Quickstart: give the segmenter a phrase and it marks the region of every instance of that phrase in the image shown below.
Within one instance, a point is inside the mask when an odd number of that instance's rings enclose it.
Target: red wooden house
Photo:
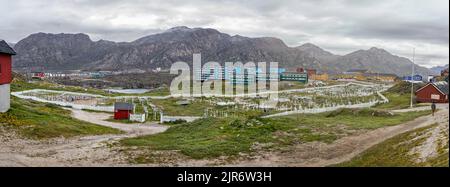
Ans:
[[[416,91],[415,93],[417,102],[430,103],[430,102],[443,103],[448,103],[449,87],[448,83],[443,81],[434,83],[430,82],[424,86]]]
[[[121,103],[119,102],[114,104],[114,119],[119,120],[125,119],[129,119],[131,113],[132,114],[134,110],[134,105],[130,103]]]
[[[4,41],[0,39],[0,112],[5,112],[9,110],[10,106],[10,84],[12,80],[12,55],[16,54],[14,50]]]
[[[309,78],[313,77],[317,74],[317,70],[315,69],[308,69],[306,70]]]
[[[45,73],[43,72],[32,72],[32,78],[35,79],[40,79],[41,80],[45,78]]]

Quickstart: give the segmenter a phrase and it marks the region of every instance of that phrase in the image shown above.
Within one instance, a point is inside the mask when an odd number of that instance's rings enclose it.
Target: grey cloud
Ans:
[[[413,0],[409,1],[391,0],[304,0],[300,1],[294,0],[249,0],[245,1],[233,0],[219,0],[215,1],[199,0],[184,1],[178,0],[76,0],[69,1],[49,0],[19,0],[15,1],[5,0],[0,0],[0,12],[9,12],[2,15],[2,25],[0,29],[0,37],[12,42],[16,42],[30,34],[37,32],[65,33],[76,33],[81,32],[89,34],[94,40],[103,39],[118,41],[131,41],[142,36],[159,32],[171,27],[185,25],[191,27],[212,27],[224,32],[253,37],[268,36],[281,38],[287,44],[293,46],[312,41],[322,37],[329,37],[330,42],[322,42],[320,46],[333,52],[341,53],[359,49],[368,45],[364,42],[368,40],[375,40],[393,43],[397,42],[409,44],[403,46],[411,46],[425,44],[432,46],[436,49],[436,55],[423,55],[423,63],[430,61],[444,63],[448,63],[449,27],[448,0]],[[385,48],[389,48],[399,54],[407,54],[410,49],[394,48],[390,46],[378,46]],[[342,37],[353,41],[349,43],[342,42]]]

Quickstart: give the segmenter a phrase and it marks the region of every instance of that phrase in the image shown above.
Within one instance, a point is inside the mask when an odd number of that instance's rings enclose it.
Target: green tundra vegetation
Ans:
[[[393,114],[386,112],[369,109],[342,109],[337,111],[318,114],[295,115],[273,118],[259,118],[257,114],[249,114],[245,116],[222,118],[207,118],[188,123],[178,124],[174,125],[165,132],[158,134],[133,138],[125,139],[120,142],[125,148],[137,146],[143,148],[139,150],[147,150],[142,153],[132,156],[131,161],[139,163],[145,163],[152,162],[154,155],[150,152],[161,150],[174,150],[179,151],[183,154],[195,159],[210,158],[215,158],[221,156],[236,156],[240,153],[249,153],[256,151],[253,145],[260,144],[265,145],[266,150],[274,150],[300,143],[315,141],[330,143],[339,138],[362,130],[379,128],[379,127],[395,125],[409,121],[420,116],[429,114],[429,112],[416,112],[397,114]]]
[[[87,135],[116,134],[121,133],[121,131],[114,129],[93,124],[75,119],[70,116],[71,112],[68,110],[63,109],[55,105],[19,99],[15,97],[12,97],[11,109],[5,113],[0,113],[0,125],[6,128],[10,128],[17,131],[21,135],[27,138],[36,139],[46,139],[60,137],[69,137]]]
[[[167,99],[155,99],[151,100],[152,103],[159,107],[163,110],[165,115],[180,116],[203,116],[205,109],[214,107],[210,103],[200,99],[196,99],[192,101],[183,100],[183,99],[174,98],[171,98]],[[186,102],[183,105],[182,102]]]
[[[402,109],[410,107],[411,91],[411,83],[405,82],[403,81],[398,83],[383,93],[383,95],[387,97],[388,98],[390,102],[382,104],[375,106],[375,108],[380,109],[389,109],[393,110],[398,109]],[[414,86],[413,90],[415,91],[424,85],[415,83]]]
[[[108,95],[108,93],[102,90],[91,88],[86,88],[74,86],[69,86],[61,85],[45,81],[40,81],[28,82],[23,79],[17,78],[15,78],[11,84],[11,91],[13,92],[29,90],[34,89],[44,89],[62,91],[80,92],[87,93],[102,95]]]
[[[417,153],[412,153],[413,149],[423,144],[429,136],[428,132],[436,127],[436,125],[430,126],[411,131],[398,135],[370,148],[351,160],[334,166],[351,167],[417,167],[421,166],[434,167],[449,167],[449,152],[448,133],[442,137],[446,137],[437,143],[437,155],[424,161],[417,161],[418,157]]]
[[[130,94],[116,93],[111,93],[104,90],[94,88],[86,87],[72,86],[57,84],[52,82],[46,81],[36,81],[30,82],[26,81],[24,77],[16,73],[13,74],[14,78],[11,87],[11,91],[13,92],[29,90],[34,89],[42,89],[62,91],[78,92],[85,93],[101,95],[106,96],[126,96]],[[169,89],[166,87],[161,87],[163,88],[153,90],[149,92],[141,94],[133,94],[139,96],[162,96],[169,95]]]

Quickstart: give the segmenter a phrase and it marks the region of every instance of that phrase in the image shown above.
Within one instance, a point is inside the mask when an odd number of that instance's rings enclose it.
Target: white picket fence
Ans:
[[[160,119],[160,123],[168,122],[172,122],[178,120],[183,120],[187,122],[191,122],[201,118],[203,117],[197,116],[166,116],[162,115]]]
[[[305,109],[289,111],[273,114],[264,116],[261,118],[267,118],[283,116],[295,114],[310,114],[328,112],[343,108],[368,108],[380,103],[386,103],[390,101],[383,95],[379,92],[377,92],[377,95],[381,97],[382,99],[378,101],[374,101],[365,103],[354,104],[350,105],[339,105],[331,107],[315,108],[309,109]]]
[[[33,92],[44,92],[42,91],[53,93],[69,93],[73,95],[80,95],[96,97],[105,97],[103,96],[96,95],[90,94],[84,94],[73,92],[64,92],[60,91],[48,90],[34,89],[36,90],[31,90],[19,92],[16,92],[10,93],[14,96],[23,99],[28,99],[40,102],[53,104],[65,107],[70,107],[76,109],[82,109],[98,111],[109,112],[114,112],[114,107],[112,106],[103,106],[83,105],[68,102],[58,101],[52,101],[33,96],[23,95],[25,94]]]
[[[129,120],[132,121],[141,122],[139,123],[144,123],[146,120],[145,116],[147,115],[143,114],[130,114]]]
[[[86,93],[82,93],[65,91],[50,90],[40,89],[31,90],[16,92],[11,93],[12,95],[22,99],[29,99],[40,102],[53,104],[66,107],[71,107],[75,109],[84,109],[98,111],[110,112],[114,112],[114,106],[81,105],[69,102],[57,101],[51,101],[34,96],[27,95],[25,94],[32,93],[37,93],[44,92],[66,94],[83,96],[87,96],[99,98],[122,99],[131,99],[135,98],[142,99],[166,99],[170,98],[177,97],[173,95],[163,96],[121,96],[111,97],[100,95]],[[317,108],[296,110],[283,112],[271,115],[263,116],[263,118],[267,118],[294,114],[301,113],[316,113],[327,112],[339,109],[340,108],[362,108],[374,106],[378,103],[385,103],[390,101],[380,92],[387,90],[390,86],[383,86],[380,90],[376,92],[381,99],[381,100],[364,103],[355,104],[347,105],[339,105],[331,107]],[[352,85],[356,85],[365,87],[369,87],[380,86],[375,84],[367,84],[355,83],[351,82],[346,84],[336,85],[321,87],[306,88],[289,90],[277,91],[269,91],[259,94],[279,93],[300,92],[304,92],[323,89],[327,89]],[[174,121],[180,119],[188,121],[193,121],[202,117],[190,116],[164,116],[162,115],[160,120],[163,122],[170,121]],[[138,119],[137,115],[135,120],[142,120],[142,118]],[[145,120],[145,114],[144,116],[144,122]]]

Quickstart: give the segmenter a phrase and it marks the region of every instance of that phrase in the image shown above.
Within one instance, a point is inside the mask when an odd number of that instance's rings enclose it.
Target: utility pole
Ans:
[[[411,95],[410,104],[410,108],[413,108],[413,103],[414,87],[413,89],[414,83],[414,65],[415,61],[414,63],[415,59],[415,48],[413,48],[413,53],[412,66],[411,81]]]

